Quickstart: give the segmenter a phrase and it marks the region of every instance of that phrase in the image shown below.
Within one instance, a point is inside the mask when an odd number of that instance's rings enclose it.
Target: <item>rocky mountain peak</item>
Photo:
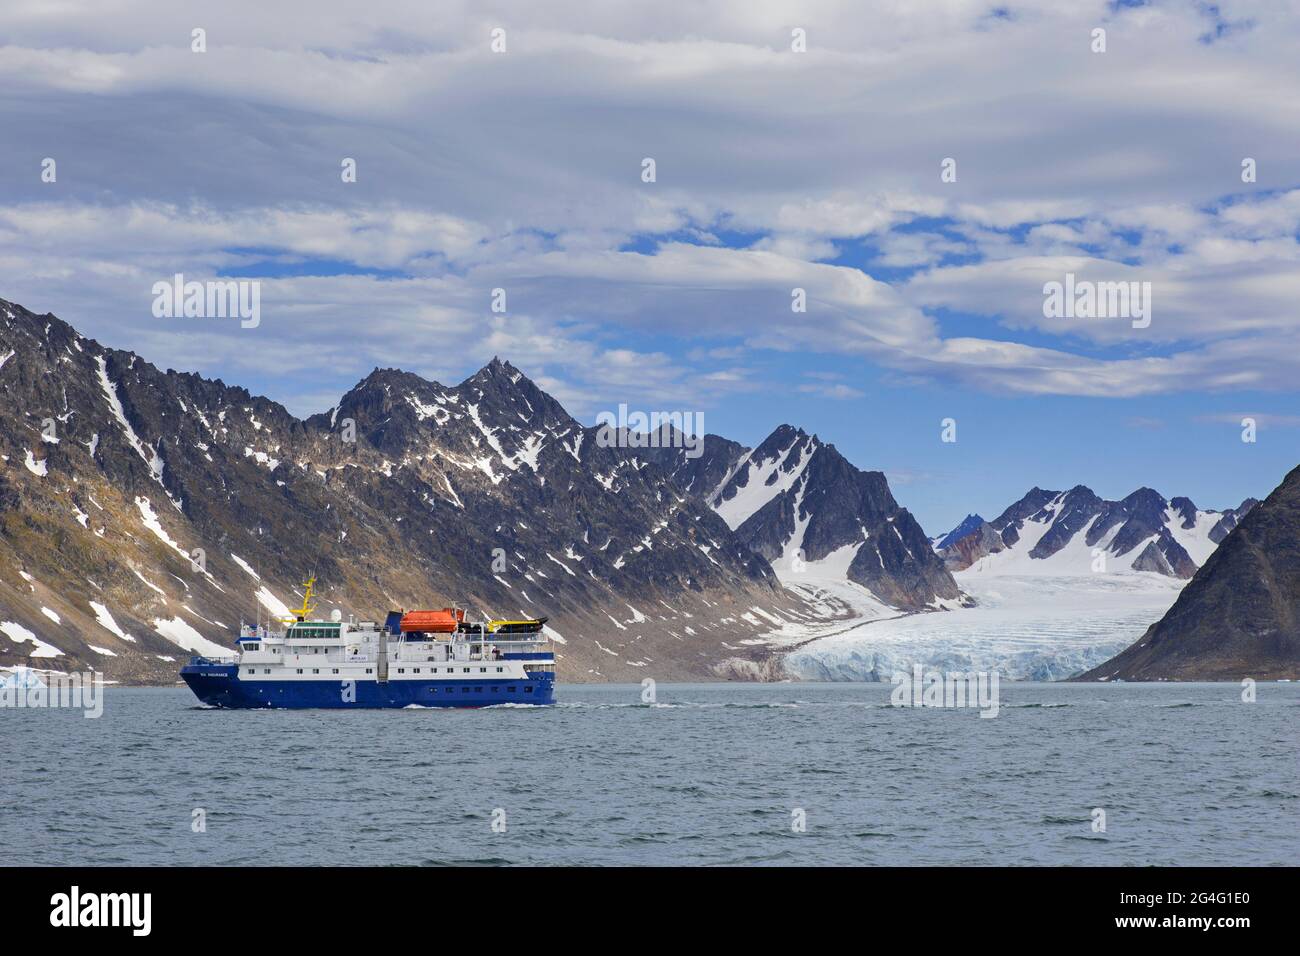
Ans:
[[[787,424],[782,424],[775,428],[750,454],[750,460],[760,462],[787,458],[790,450],[796,446],[803,446],[808,452],[821,445],[815,436],[810,436],[801,428]]]
[[[1180,527],[1186,530],[1194,528],[1196,524],[1197,507],[1191,499],[1184,496],[1170,498],[1169,505],[1180,517]]]
[[[942,601],[958,601],[961,595],[914,518],[896,502],[881,471],[860,471],[833,447],[794,425],[782,424],[751,451],[714,444],[712,452],[734,457],[718,485],[699,480],[700,470],[686,469],[694,488],[717,488],[705,494],[707,501],[747,547],[771,561],[779,574],[793,573],[791,580],[808,580],[822,573],[857,583],[891,606],[912,610],[937,607]],[[712,476],[720,473],[715,461],[708,473]]]
[[[1130,515],[1154,518],[1162,515],[1169,506],[1169,502],[1157,491],[1148,487],[1143,487],[1136,490],[1121,500]]]
[[[454,391],[469,405],[473,405],[480,419],[500,416],[504,419],[497,424],[514,428],[526,425],[536,428],[548,428],[552,430],[583,427],[555,399],[509,362],[495,356],[490,362],[459,385]]]
[[[941,550],[976,530],[986,523],[980,515],[972,513],[968,515],[956,526],[945,534],[935,539],[935,550]]]

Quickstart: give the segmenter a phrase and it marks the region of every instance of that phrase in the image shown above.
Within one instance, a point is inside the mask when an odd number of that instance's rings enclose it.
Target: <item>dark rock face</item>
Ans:
[[[1148,566],[1136,570],[1152,570],[1182,578],[1189,578],[1195,573],[1196,565],[1186,551],[1174,538],[1168,526],[1167,510],[1173,505],[1152,489],[1142,488],[1118,502],[1107,502],[1086,541],[1090,547],[1102,539],[1107,532],[1118,525],[1119,529],[1112,540],[1109,550],[1116,555],[1126,554],[1155,535],[1156,539],[1143,550],[1154,547],[1164,561],[1158,561],[1151,557],[1145,562]],[[1183,528],[1195,526],[1196,507],[1186,498],[1180,498],[1181,506],[1173,504]],[[1190,511],[1190,526],[1187,516]]]
[[[866,587],[884,602],[908,611],[933,607],[938,600],[956,600],[962,595],[913,516],[895,502],[883,473],[859,471],[832,446],[792,426],[782,424],[756,448],[733,464],[730,475],[709,501],[745,545],[770,561],[818,562],[846,548],[856,549],[848,563],[847,578]]]
[[[1046,491],[1035,486],[1022,499],[1010,506],[989,524],[999,533],[1006,547],[1013,546],[1019,539],[1024,521],[1041,512],[1044,507],[1059,495],[1059,492]]]
[[[666,425],[660,432],[658,447],[643,449],[644,458],[664,470],[684,493],[707,500],[717,491],[728,477],[735,464],[750,450],[739,443],[713,434],[705,435],[699,455],[693,457],[686,453],[684,440],[674,437],[674,430]]]
[[[1209,534],[1210,540],[1218,545],[1250,510],[1258,504],[1257,498],[1246,498],[1238,508],[1225,511],[1222,517],[1211,530]]]
[[[1147,544],[1143,550],[1135,560],[1132,566],[1133,570],[1157,573],[1169,576],[1176,576],[1173,568],[1155,541]]]
[[[952,571],[964,570],[982,558],[1005,550],[1006,546],[1002,538],[989,522],[982,522],[980,525],[952,541],[939,552],[947,567]]]
[[[1081,676],[1079,680],[1220,680],[1300,678],[1300,471],[1298,467],[1261,503],[1242,507],[1246,511],[1181,593],[1172,608],[1131,647],[1104,664]]]
[[[262,586],[291,606],[306,575],[319,577],[319,614],[336,608],[368,620],[393,607],[429,607],[458,601],[478,615],[545,616],[567,643],[557,647],[562,679],[637,679],[645,674],[636,664],[652,660],[659,679],[705,677],[733,644],[762,630],[739,617],[751,608],[800,603],[780,586],[771,568],[701,499],[677,490],[719,483],[742,448],[721,438],[707,443],[704,456],[664,467],[654,449],[608,448],[517,369],[498,359],[452,388],[394,369],[375,369],[330,411],[301,421],[275,402],[197,375],[160,370],[134,354],[104,348],[61,321],[0,301],[0,454],[0,620],[20,624],[65,652],[45,665],[64,670],[98,667],[117,680],[172,682],[187,653],[159,634],[156,623],[176,620],[202,638],[230,647],[235,626],[256,614],[251,594]],[[31,647],[0,636],[0,665],[27,664]],[[98,620],[90,601],[106,607],[127,641]],[[57,441],[42,440],[43,424],[53,419]],[[202,549],[201,571],[190,557]]]
[[[1075,535],[1086,528],[1102,509],[1104,502],[1089,489],[1083,486],[1077,486],[1062,497],[1055,508],[1055,515],[1049,528],[1029,553],[1031,558],[1045,559],[1053,555],[1072,540]],[[1044,520],[1050,516],[1041,510],[1033,516],[1035,520]]]
[[[987,524],[979,514],[970,514],[952,530],[938,538],[934,539],[935,550],[940,550],[958,541],[972,532]]]
[[[1196,523],[1197,507],[1188,497],[1176,497],[1169,500],[1169,504],[1179,515],[1181,519],[1180,527],[1186,530],[1194,528]]]

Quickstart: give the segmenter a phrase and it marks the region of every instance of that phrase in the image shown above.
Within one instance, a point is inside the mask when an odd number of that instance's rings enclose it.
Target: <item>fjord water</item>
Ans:
[[[1083,685],[1002,683],[1000,712],[892,708],[888,684],[658,685],[656,705],[642,705],[639,685],[562,685],[555,707],[380,711],[226,711],[201,709],[184,689],[109,688],[100,720],[69,710],[0,710],[5,747],[0,832],[4,864],[262,865],[267,864],[941,864],[1246,865],[1293,864],[1300,855],[1300,684],[1260,683],[1253,704],[1232,684]],[[1106,811],[1106,832],[1093,832],[1093,808]],[[806,813],[806,833],[791,829],[794,810]],[[195,832],[195,811],[202,809],[206,832]]]

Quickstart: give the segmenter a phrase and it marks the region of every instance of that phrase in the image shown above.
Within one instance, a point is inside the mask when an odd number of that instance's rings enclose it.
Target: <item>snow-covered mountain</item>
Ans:
[[[1122,571],[1148,572],[1188,580],[1215,549],[1217,545],[1256,502],[1253,498],[1228,511],[1200,510],[1188,497],[1164,498],[1151,488],[1143,488],[1118,501],[1103,500],[1082,484],[1064,492],[1034,488],[990,522],[971,515],[953,531],[935,541],[935,547],[950,570],[986,574],[1026,574],[1069,575]]]
[[[666,436],[652,460],[668,470],[683,492],[696,496],[718,514],[742,544],[769,561],[784,586],[808,597],[832,595],[855,609],[860,618],[871,620],[910,612],[951,609],[967,602],[913,516],[895,501],[882,472],[860,470],[845,459],[834,446],[785,423],[753,449],[711,435],[706,437],[701,455],[689,460]]]
[[[769,560],[783,581],[797,583],[803,578],[830,578],[856,583],[889,607],[912,611],[958,606],[961,595],[950,574],[936,558],[926,536],[910,513],[895,502],[883,473],[858,470],[832,446],[789,425],[781,425],[756,448],[741,455],[706,500],[746,546]]]

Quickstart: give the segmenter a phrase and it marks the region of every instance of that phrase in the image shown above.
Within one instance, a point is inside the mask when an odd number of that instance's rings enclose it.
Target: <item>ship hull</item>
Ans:
[[[235,665],[193,662],[181,668],[181,676],[200,701],[214,707],[234,709],[340,709],[424,707],[481,707],[505,704],[545,705],[553,703],[554,674],[539,672],[525,679],[498,680],[392,680],[385,682],[370,680],[242,680]]]

